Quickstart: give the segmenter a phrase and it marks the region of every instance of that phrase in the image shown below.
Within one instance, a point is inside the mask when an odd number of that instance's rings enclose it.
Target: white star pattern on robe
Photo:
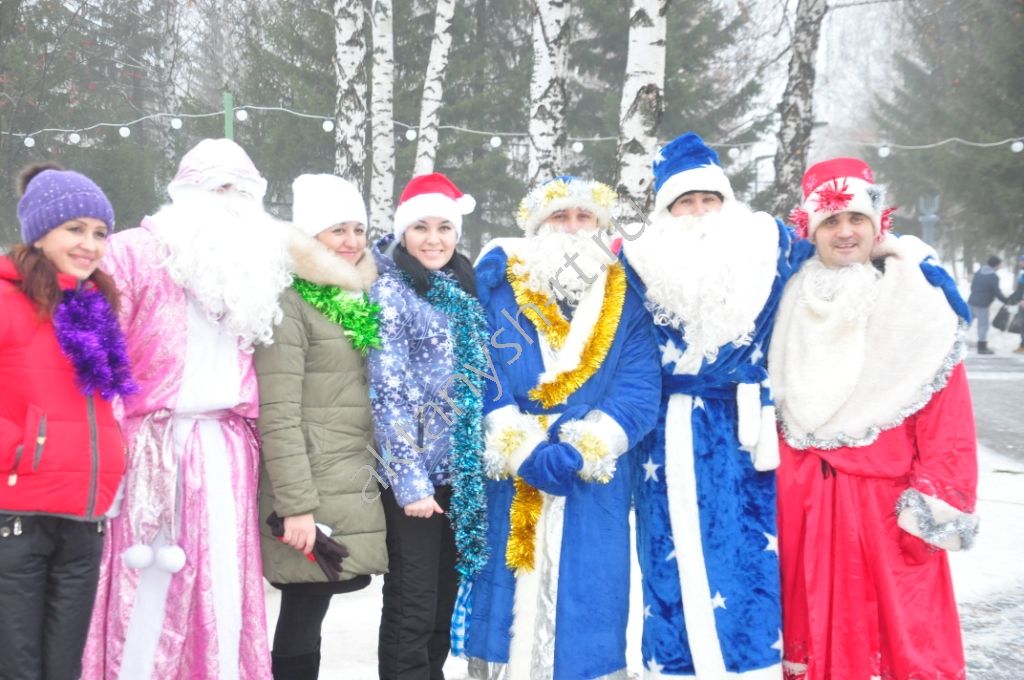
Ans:
[[[713,609],[721,608],[724,609],[726,608],[726,598],[721,595],[720,591],[716,591],[715,595],[712,599],[712,605]]]
[[[652,610],[650,605],[645,605],[643,613],[643,617],[645,620],[653,616]]]
[[[668,339],[666,343],[660,347],[662,353],[661,360],[662,365],[666,366],[670,364],[676,364],[683,356],[683,354],[671,339]]]
[[[781,630],[778,630],[778,636],[777,641],[770,647],[781,652],[783,649],[783,639]]]
[[[666,558],[666,561],[671,561],[675,559],[677,557],[675,548],[673,549]]]
[[[649,457],[647,462],[642,465],[645,471],[645,476],[644,481],[651,481],[658,482],[657,469],[662,465],[653,463],[653,459]]]
[[[705,406],[702,398],[698,396],[694,398],[693,405],[693,409],[699,409],[704,410]]]
[[[766,532],[762,532],[767,541],[767,546],[763,549],[766,551],[770,551],[775,552],[778,556],[778,541],[777,536],[770,534]]]
[[[659,673],[663,670],[663,666],[657,662],[654,658],[652,658],[644,663],[647,669],[655,673]]]
[[[750,363],[757,364],[764,355],[762,350],[761,343],[755,343],[754,348],[750,356]]]

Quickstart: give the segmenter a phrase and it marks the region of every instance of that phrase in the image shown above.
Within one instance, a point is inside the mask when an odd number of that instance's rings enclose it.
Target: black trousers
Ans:
[[[382,498],[386,516],[389,572],[384,578],[382,612],[378,651],[380,680],[444,680],[443,667],[450,650],[450,623],[458,588],[454,535],[448,516],[435,514],[429,519],[407,517],[397,503],[392,490],[384,490]],[[447,512],[450,505],[451,487],[435,487],[434,500]]]
[[[281,593],[280,611],[273,640],[273,652],[275,656],[289,657],[319,652],[322,624],[331,602],[332,593],[324,591],[314,591],[294,589],[284,589]]]
[[[50,516],[16,516],[0,513],[0,680],[77,680],[81,672],[81,661],[95,598],[103,543],[102,525]]]

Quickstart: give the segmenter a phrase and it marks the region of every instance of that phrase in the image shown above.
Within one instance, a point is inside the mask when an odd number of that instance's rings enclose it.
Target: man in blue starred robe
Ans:
[[[494,334],[490,350],[501,393],[490,380],[485,405],[489,561],[472,585],[464,584],[459,598],[469,612],[466,631],[454,630],[456,645],[463,636],[471,678],[549,680],[626,679],[625,642],[629,594],[629,517],[632,467],[627,452],[654,427],[660,398],[658,356],[649,318],[637,293],[629,289],[624,270],[607,245],[614,192],[605,184],[564,176],[539,187],[525,198],[517,218],[527,237],[494,242],[477,263],[478,292]]]
[[[624,232],[623,251],[631,288],[644,298],[661,352],[662,398],[656,429],[634,451],[637,546],[643,577],[644,623],[642,650],[647,678],[674,677],[768,679],[781,679],[781,626],[774,473],[778,460],[775,414],[765,364],[773,318],[785,283],[813,249],[778,220],[738,203],[715,154],[695,133],[687,133],[663,147],[654,163],[655,210],[642,229]]]

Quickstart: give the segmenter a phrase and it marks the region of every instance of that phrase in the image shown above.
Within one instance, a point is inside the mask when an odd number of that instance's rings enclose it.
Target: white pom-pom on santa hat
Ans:
[[[397,240],[401,240],[408,226],[419,220],[432,217],[445,219],[452,224],[456,232],[456,238],[461,238],[462,228],[462,217],[472,212],[477,204],[471,195],[463,194],[449,178],[439,172],[413,177],[401,194],[395,213],[393,231]]]
[[[126,549],[123,554],[123,559],[124,563],[128,568],[137,569],[146,569],[154,563],[154,551],[151,546],[143,544],[135,544]]]
[[[172,573],[176,573],[184,567],[186,561],[186,557],[182,548],[177,545],[166,545],[158,549],[156,553],[156,564],[158,568],[166,572]]]

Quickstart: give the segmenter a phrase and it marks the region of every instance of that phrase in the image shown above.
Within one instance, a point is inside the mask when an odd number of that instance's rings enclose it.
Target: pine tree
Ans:
[[[1024,56],[1024,5],[1014,0],[995,0],[983,3],[964,3],[953,0],[919,0],[906,3],[905,35],[911,49],[897,58],[898,70],[896,92],[891,100],[877,102],[876,118],[887,139],[904,144],[924,144],[952,137],[981,141],[996,141],[1020,135],[1021,114],[1024,109]],[[966,261],[980,261],[991,249],[1018,248],[1024,241],[1024,154],[1011,152],[1006,144],[984,149],[952,143],[930,149],[916,150],[893,149],[891,156],[873,163],[890,187],[890,202],[905,207],[900,213],[911,213],[920,197],[940,194],[942,207],[938,227],[940,242],[954,249],[963,248]]]

